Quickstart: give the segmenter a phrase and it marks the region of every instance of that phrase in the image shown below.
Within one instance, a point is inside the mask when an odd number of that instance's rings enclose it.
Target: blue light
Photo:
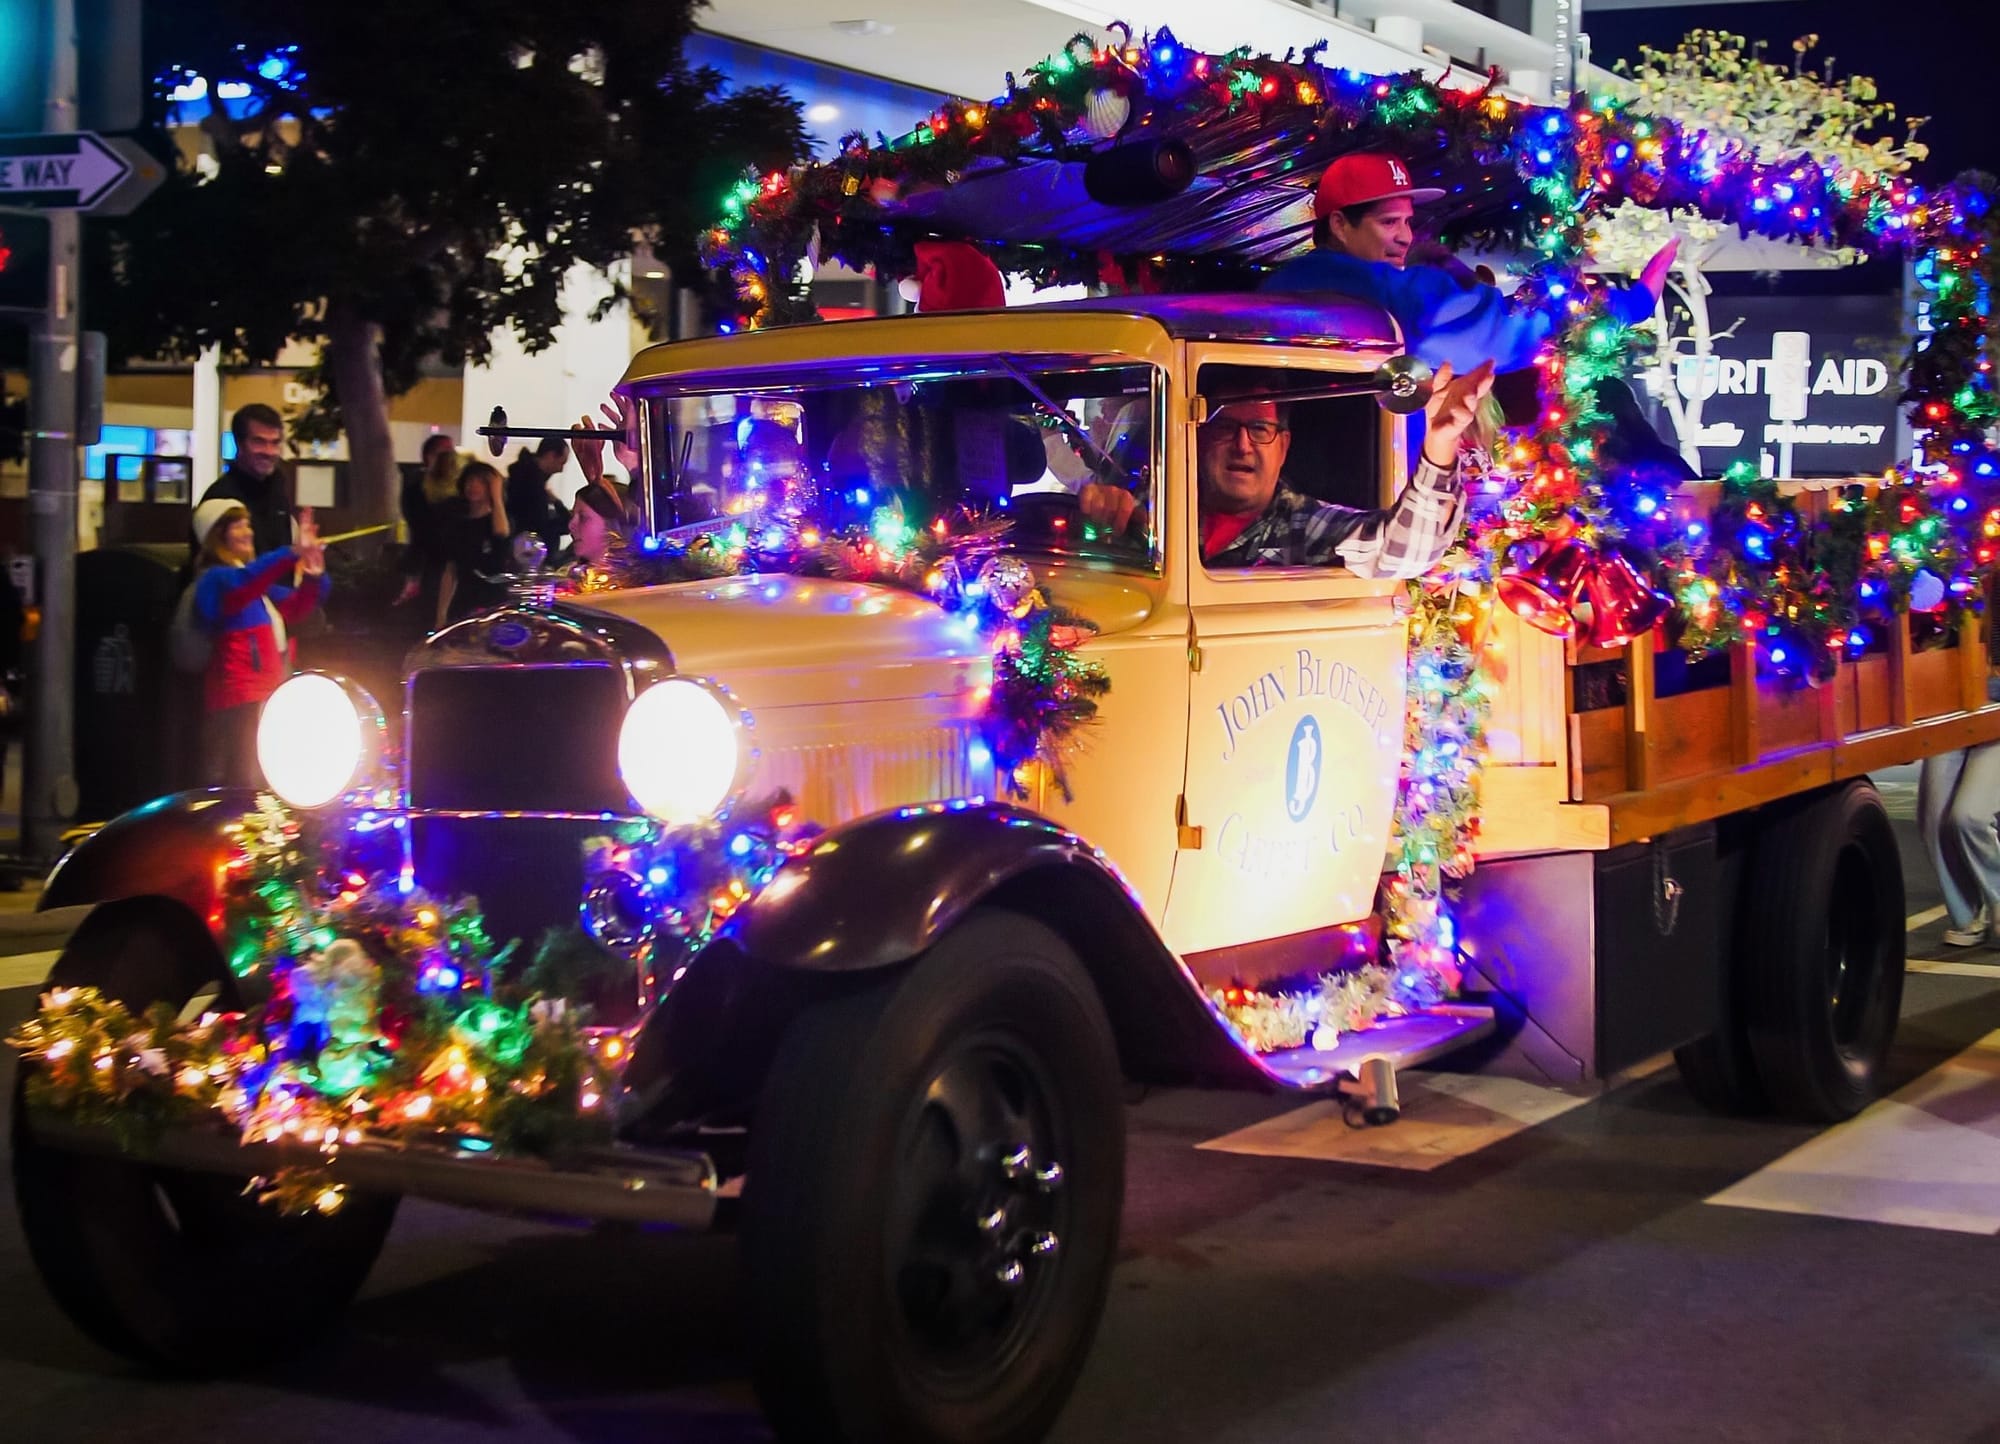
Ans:
[[[1612,146],[1611,157],[1614,162],[1621,163],[1628,159],[1632,153],[1631,147],[1626,143],[1621,141]]]
[[[668,869],[657,865],[647,870],[647,882],[655,887],[664,886],[669,882],[671,875]]]
[[[1847,639],[1848,644],[1851,648],[1858,649],[1865,647],[1869,639],[1866,631],[1857,627],[1849,632]]]
[[[718,322],[718,331],[722,334],[733,334],[736,328],[734,324],[728,321]]]
[[[1562,118],[1558,115],[1551,114],[1545,118],[1543,125],[1544,132],[1549,135],[1556,135],[1561,133],[1562,127]]]
[[[1756,560],[1768,560],[1768,544],[1766,534],[1755,527],[1746,529],[1742,535],[1742,542],[1745,552]]]
[[[1953,498],[1951,505],[1951,510],[1955,512],[1963,512],[1969,507],[1969,501],[1964,496],[1958,496]]]
[[[738,833],[732,837],[728,849],[731,855],[740,858],[746,856],[751,850],[753,844],[750,836],[746,833]]]
[[[1535,151],[1535,158],[1538,163],[1547,166],[1553,161],[1553,152],[1545,147]]]
[[[1785,647],[1781,645],[1774,645],[1770,650],[1770,656],[1773,663],[1782,666],[1788,661],[1788,653]]]
[[[1176,53],[1173,47],[1164,45],[1157,48],[1155,52],[1155,59],[1159,65],[1165,66],[1172,63]]]
[[[447,965],[438,968],[434,976],[437,988],[441,991],[451,991],[459,988],[463,977],[456,967]]]
[[[852,500],[856,505],[865,506],[871,502],[871,492],[866,488],[856,488],[852,494]]]
[[[982,740],[974,740],[968,745],[967,758],[969,767],[975,772],[983,771],[993,766],[994,760],[990,749]]]
[[[1705,528],[1701,522],[1689,522],[1685,529],[1687,537],[1691,540],[1697,540],[1704,534]]]
[[[1636,500],[1635,509],[1641,517],[1651,517],[1657,511],[1659,503],[1653,495],[1641,493]]]
[[[655,552],[659,550],[662,544],[660,538],[655,535],[648,535],[641,539],[641,550],[648,552]]]

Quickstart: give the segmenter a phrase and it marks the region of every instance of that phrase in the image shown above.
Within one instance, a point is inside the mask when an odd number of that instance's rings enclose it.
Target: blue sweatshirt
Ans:
[[[1530,366],[1555,327],[1555,318],[1539,311],[1514,308],[1497,288],[1481,283],[1466,286],[1444,269],[1429,265],[1395,266],[1386,262],[1362,261],[1333,248],[1320,247],[1281,266],[1266,278],[1262,290],[1293,292],[1333,292],[1378,304],[1390,313],[1402,330],[1407,351],[1434,367],[1447,362],[1461,375],[1491,358],[1498,373]],[[1654,314],[1654,301],[1642,287],[1612,287],[1609,298],[1611,312],[1623,325],[1635,325]]]

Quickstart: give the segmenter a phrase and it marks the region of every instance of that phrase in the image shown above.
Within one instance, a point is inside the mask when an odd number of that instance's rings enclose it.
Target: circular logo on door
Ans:
[[[1285,806],[1288,817],[1295,823],[1303,820],[1312,810],[1319,786],[1322,761],[1321,729],[1316,717],[1309,714],[1301,718],[1294,730],[1289,744],[1285,772]]]

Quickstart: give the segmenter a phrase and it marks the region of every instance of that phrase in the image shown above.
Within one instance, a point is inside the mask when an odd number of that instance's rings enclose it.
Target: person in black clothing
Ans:
[[[511,567],[510,531],[501,476],[495,467],[483,462],[468,462],[459,474],[460,505],[446,516],[441,525],[446,566],[439,601],[438,625],[457,620],[476,611],[503,603],[507,593],[503,582],[486,580],[504,575]]]
[[[525,446],[509,468],[505,491],[505,508],[515,533],[531,533],[540,538],[551,554],[560,549],[569,513],[548,492],[549,479],[563,470],[568,460],[568,447],[562,439],[551,437],[542,440],[532,453]]]
[[[235,500],[251,514],[256,556],[290,546],[295,538],[288,481],[280,465],[284,436],[284,421],[274,409],[258,402],[238,408],[230,421],[236,454],[227,470],[198,500]]]
[[[404,466],[399,502],[409,539],[402,556],[404,585],[395,605],[421,600],[421,615],[431,619],[440,614],[437,603],[447,559],[444,552],[443,522],[462,503],[457,493],[457,478],[461,463],[450,434],[434,433],[423,441],[418,467]]]

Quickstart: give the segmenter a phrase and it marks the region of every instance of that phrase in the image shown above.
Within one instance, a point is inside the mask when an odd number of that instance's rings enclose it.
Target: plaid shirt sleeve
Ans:
[[[1458,467],[1447,471],[1420,460],[1414,476],[1391,508],[1369,512],[1344,511],[1343,524],[1326,528],[1333,536],[1329,554],[1314,559],[1322,563],[1338,561],[1359,577],[1409,579],[1423,576],[1439,561],[1456,537],[1463,510],[1463,490]]]
[[[1313,500],[1281,482],[1264,514],[1220,553],[1203,558],[1206,567],[1230,569],[1259,566],[1344,566],[1361,577],[1409,579],[1422,576],[1441,558],[1455,538],[1463,508],[1463,491],[1457,467],[1448,473],[1423,461],[1393,507],[1367,511]]]

